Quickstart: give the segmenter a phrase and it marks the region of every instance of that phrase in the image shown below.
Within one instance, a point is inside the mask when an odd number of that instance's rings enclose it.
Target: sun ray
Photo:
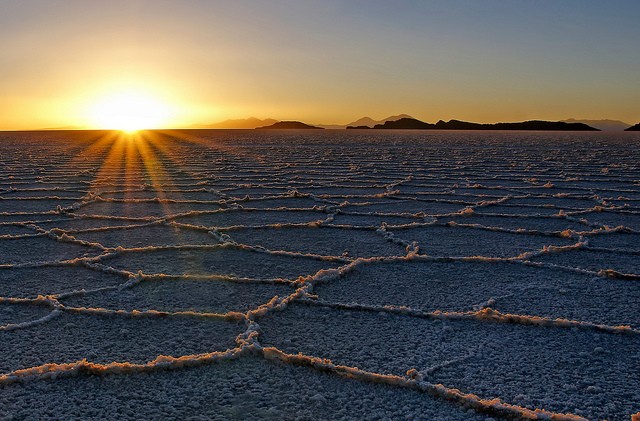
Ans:
[[[112,139],[109,151],[92,184],[95,190],[100,187],[104,187],[110,183],[112,183],[115,176],[123,170],[123,162],[125,155],[125,144],[121,136],[115,135],[109,138]]]

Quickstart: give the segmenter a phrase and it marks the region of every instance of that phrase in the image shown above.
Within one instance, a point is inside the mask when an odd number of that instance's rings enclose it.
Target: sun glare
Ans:
[[[127,132],[134,132],[138,130],[158,128],[164,126],[168,121],[172,113],[169,105],[146,93],[132,91],[130,92],[122,92],[105,97],[96,102],[91,111],[91,118],[96,126],[101,129],[110,129],[119,130]]]

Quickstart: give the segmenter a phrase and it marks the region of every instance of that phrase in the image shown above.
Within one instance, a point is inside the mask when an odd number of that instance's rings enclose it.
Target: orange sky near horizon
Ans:
[[[530,119],[618,119],[634,125],[640,120],[640,84],[636,83],[640,59],[636,45],[640,32],[633,16],[640,15],[640,3],[621,0],[607,6],[595,1],[537,2],[406,1],[393,7],[383,1],[359,2],[329,1],[220,2],[145,0],[100,2],[27,0],[19,2],[0,0],[0,130],[40,129],[71,126],[85,128],[165,128],[192,127],[228,119],[250,117],[300,120],[314,124],[345,124],[366,115],[377,119],[404,112],[427,122],[453,118],[479,122],[518,121]]]

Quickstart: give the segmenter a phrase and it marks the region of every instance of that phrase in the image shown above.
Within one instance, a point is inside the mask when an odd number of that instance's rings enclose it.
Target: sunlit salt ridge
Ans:
[[[639,156],[617,138],[605,135],[576,149],[574,134],[552,139],[536,134],[464,136],[437,133],[424,140],[419,134],[329,135],[208,134],[208,139],[177,132],[147,133],[133,143],[116,134],[95,138],[29,138],[22,134],[5,134],[0,147],[0,334],[5,335],[0,362],[0,388],[15,399],[1,411],[19,411],[19,404],[45,387],[52,402],[68,383],[80,385],[73,392],[86,399],[82,387],[98,375],[114,387],[120,375],[145,383],[163,378],[191,402],[175,403],[174,410],[210,416],[237,408],[255,417],[284,416],[294,407],[301,414],[323,418],[420,417],[470,419],[488,416],[533,419],[626,419],[640,410],[637,387],[640,345],[640,211]],[[207,383],[236,369],[257,374],[281,369],[266,397],[228,400],[224,393],[258,386],[247,378],[241,385],[226,384],[212,408],[181,379]],[[394,405],[363,405],[341,413],[341,388],[367,388],[362,396],[394,395]],[[281,392],[277,385],[301,375],[320,389]],[[171,408],[160,407],[146,416],[171,416]],[[53,404],[58,416],[72,415],[68,406]]]

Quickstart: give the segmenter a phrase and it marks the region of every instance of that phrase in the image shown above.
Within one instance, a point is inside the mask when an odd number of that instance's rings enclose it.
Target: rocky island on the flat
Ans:
[[[598,129],[602,131],[623,131],[631,125],[631,124],[619,120],[603,119],[580,119],[568,118],[570,119],[560,120],[560,121],[568,123],[582,123]]]
[[[534,130],[557,131],[598,131],[600,130],[582,123],[572,123],[534,120],[522,122],[506,123],[497,123],[489,124],[468,122],[456,120],[450,120],[447,122],[441,120],[434,124],[425,122],[412,118],[404,118],[394,121],[388,121],[383,124],[378,124],[373,127],[375,129],[406,129],[441,130]]]
[[[639,123],[635,125],[624,130],[627,131],[640,131],[640,123]]]
[[[285,129],[289,130],[294,129],[323,129],[322,127],[318,127],[314,126],[298,121],[280,121],[273,124],[267,126],[259,127],[255,128],[259,130],[266,129]]]

